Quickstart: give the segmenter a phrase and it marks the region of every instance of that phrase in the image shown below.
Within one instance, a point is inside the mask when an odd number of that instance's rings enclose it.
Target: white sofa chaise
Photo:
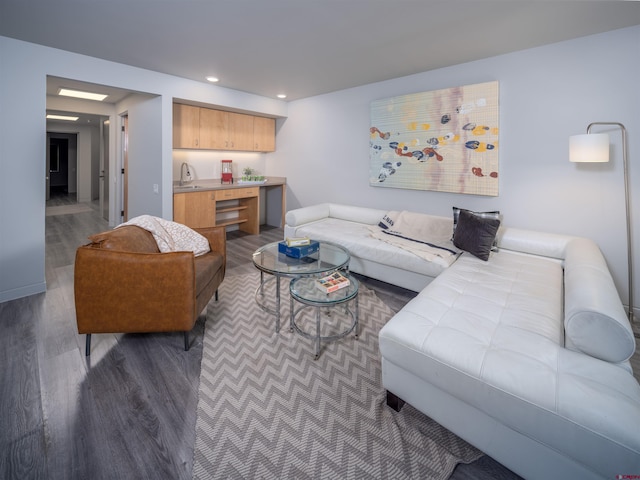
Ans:
[[[426,281],[427,286],[385,325],[379,333],[383,383],[391,406],[397,409],[407,402],[525,478],[620,478],[640,474],[640,386],[634,377],[628,360],[635,350],[634,336],[603,256],[595,243],[588,239],[501,227],[497,237],[498,250],[485,262],[465,252],[450,267],[441,269]],[[311,224],[300,223],[285,232],[285,236],[331,234],[331,241],[350,234],[351,225],[340,232],[340,222],[315,219]],[[388,271],[373,247],[357,251],[363,275],[369,265],[375,265],[377,277],[392,283],[405,272],[393,263]],[[316,206],[287,215],[287,222],[317,217],[320,210],[344,212],[341,207]],[[372,211],[369,218],[371,224],[386,212]]]

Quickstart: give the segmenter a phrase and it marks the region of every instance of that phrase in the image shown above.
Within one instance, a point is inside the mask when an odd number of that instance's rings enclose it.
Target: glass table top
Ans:
[[[332,271],[346,268],[350,260],[350,256],[347,250],[340,246],[327,242],[320,242],[320,250],[306,257],[298,258],[289,257],[278,251],[278,242],[274,242],[261,247],[253,253],[253,263],[260,270],[266,273],[283,276],[294,276],[317,275],[327,273]]]

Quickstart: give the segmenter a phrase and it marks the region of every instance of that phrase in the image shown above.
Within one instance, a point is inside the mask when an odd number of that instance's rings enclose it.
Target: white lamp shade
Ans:
[[[571,162],[609,162],[609,138],[608,134],[583,134],[581,135],[575,135],[570,137],[570,150],[569,154]]]

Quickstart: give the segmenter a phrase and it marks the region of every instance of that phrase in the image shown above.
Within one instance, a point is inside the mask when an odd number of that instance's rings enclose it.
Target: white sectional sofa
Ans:
[[[285,215],[284,238],[307,236],[316,240],[333,242],[347,248],[351,255],[350,270],[363,275],[419,292],[446,268],[445,263],[421,261],[413,254],[403,249],[371,237],[369,227],[379,223],[387,211],[362,207],[326,203],[288,211]],[[451,229],[452,219],[438,216],[424,215],[424,220],[445,225]]]
[[[390,405],[397,409],[407,402],[525,478],[628,478],[640,474],[640,386],[633,376],[628,360],[635,350],[635,338],[599,247],[588,239],[501,227],[497,236],[498,251],[492,252],[487,262],[464,252],[452,265],[427,274],[425,269],[389,260],[387,247],[370,245],[371,241],[356,225],[361,217],[363,225],[375,223],[386,212],[332,205],[317,205],[287,213],[285,236],[309,235],[345,245],[354,255],[353,270],[401,285],[418,285],[422,276],[426,287],[385,325],[379,334],[383,381]],[[405,271],[411,274],[411,282],[401,281]]]

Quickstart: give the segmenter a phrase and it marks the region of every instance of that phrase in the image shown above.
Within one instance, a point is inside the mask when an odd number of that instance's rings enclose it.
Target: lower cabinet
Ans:
[[[200,228],[216,226],[238,225],[240,230],[250,234],[259,234],[259,187],[250,187],[248,188],[237,188],[210,190],[194,192],[174,193],[174,221],[184,224],[192,228]]]

